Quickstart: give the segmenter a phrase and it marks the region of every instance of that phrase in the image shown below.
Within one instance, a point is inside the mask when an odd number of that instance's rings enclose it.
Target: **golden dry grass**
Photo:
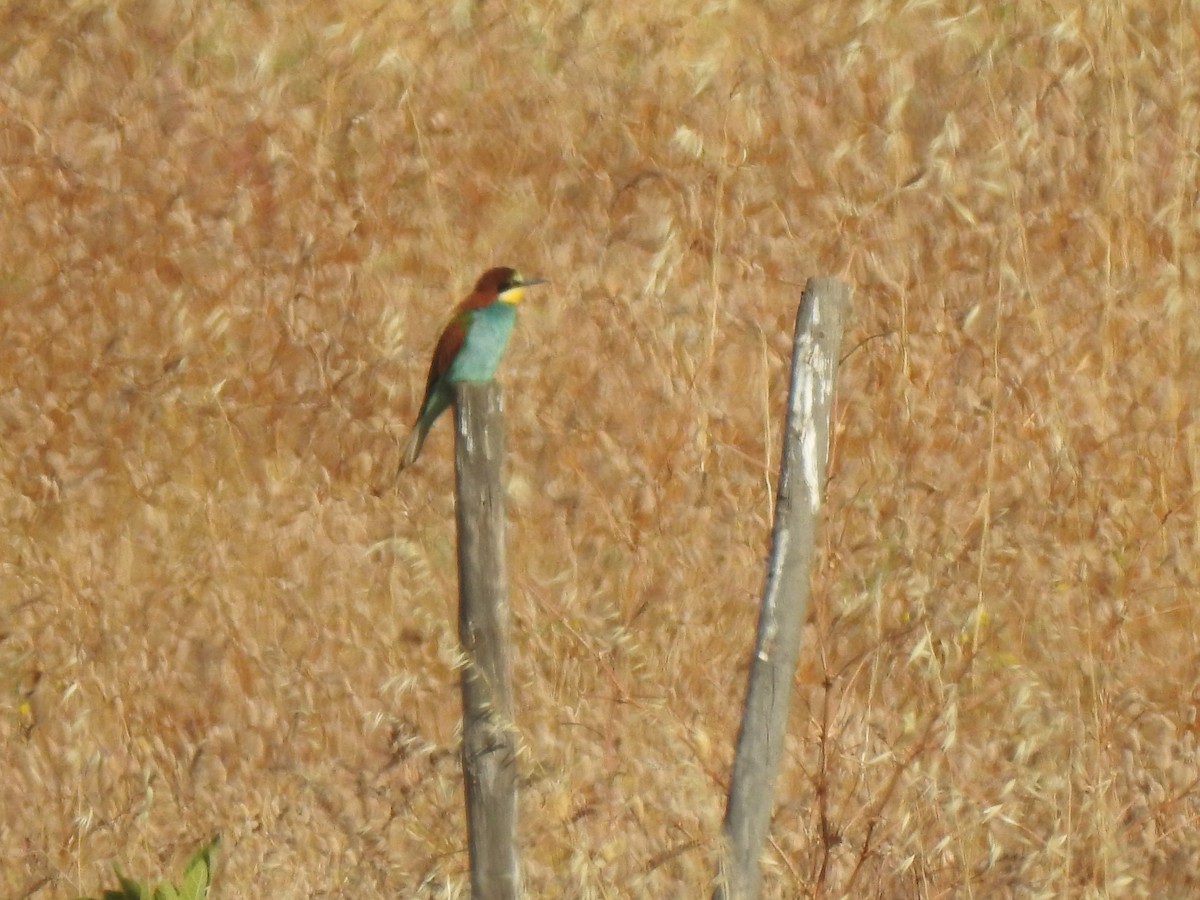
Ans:
[[[764,884],[766,897],[1165,897],[1200,891],[1198,556],[1200,325],[1200,41],[1192,2],[682,2],[657,10],[573,2],[522,4],[235,3],[11,3],[0,9],[0,841],[0,895],[65,898],[107,886],[113,860],[141,877],[169,872],[220,829],[219,897],[464,897],[466,865],[457,763],[451,429],[441,422],[417,467],[380,497],[369,490],[392,471],[442,315],[485,266],[510,263],[553,280],[525,309],[505,367],[525,878],[534,897],[701,897],[708,888],[763,570],[793,314],[806,275],[839,274],[855,286],[841,375],[827,515]]]

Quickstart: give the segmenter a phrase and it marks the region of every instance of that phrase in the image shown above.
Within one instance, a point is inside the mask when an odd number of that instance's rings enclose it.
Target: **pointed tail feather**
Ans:
[[[414,463],[420,453],[429,430],[429,425],[422,420],[418,420],[406,441],[400,460],[397,476]]]
[[[452,400],[451,388],[440,380],[428,389],[418,417],[409,436],[406,441],[397,472],[397,475],[415,462],[421,451],[426,438],[434,423],[449,406]]]

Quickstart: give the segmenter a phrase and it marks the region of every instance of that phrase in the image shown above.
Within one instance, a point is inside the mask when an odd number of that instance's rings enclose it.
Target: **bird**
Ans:
[[[429,369],[424,397],[419,413],[405,444],[397,475],[415,462],[434,423],[454,400],[453,384],[460,382],[484,382],[492,379],[505,349],[515,321],[516,308],[524,298],[527,288],[547,282],[540,277],[526,278],[513,268],[495,266],[480,276],[472,292],[456,306],[436,345]]]

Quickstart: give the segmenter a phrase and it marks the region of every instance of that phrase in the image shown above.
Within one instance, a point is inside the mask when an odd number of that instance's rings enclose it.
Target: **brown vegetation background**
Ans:
[[[417,409],[429,352],[446,312],[486,266],[509,263],[553,281],[530,296],[504,366],[525,874],[532,897],[699,897],[711,876],[767,545],[793,314],[806,276],[834,274],[853,284],[814,597],[765,872],[766,897],[1182,897],[1200,890],[1199,436],[1194,412],[1200,385],[1200,35],[1192,2],[851,2],[507,3],[255,2],[4,3],[0,24],[0,896],[66,898],[112,886],[112,862],[141,877],[170,874],[214,832],[222,832],[218,897],[464,897],[468,891],[458,768],[451,426],[440,422],[417,466],[392,483],[399,442]]]

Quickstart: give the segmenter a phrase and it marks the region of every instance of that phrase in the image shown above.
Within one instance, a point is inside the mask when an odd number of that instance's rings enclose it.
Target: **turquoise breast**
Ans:
[[[466,381],[487,381],[492,379],[505,349],[515,321],[516,307],[503,302],[496,302],[475,311],[461,348],[449,370],[449,380],[453,382]]]

